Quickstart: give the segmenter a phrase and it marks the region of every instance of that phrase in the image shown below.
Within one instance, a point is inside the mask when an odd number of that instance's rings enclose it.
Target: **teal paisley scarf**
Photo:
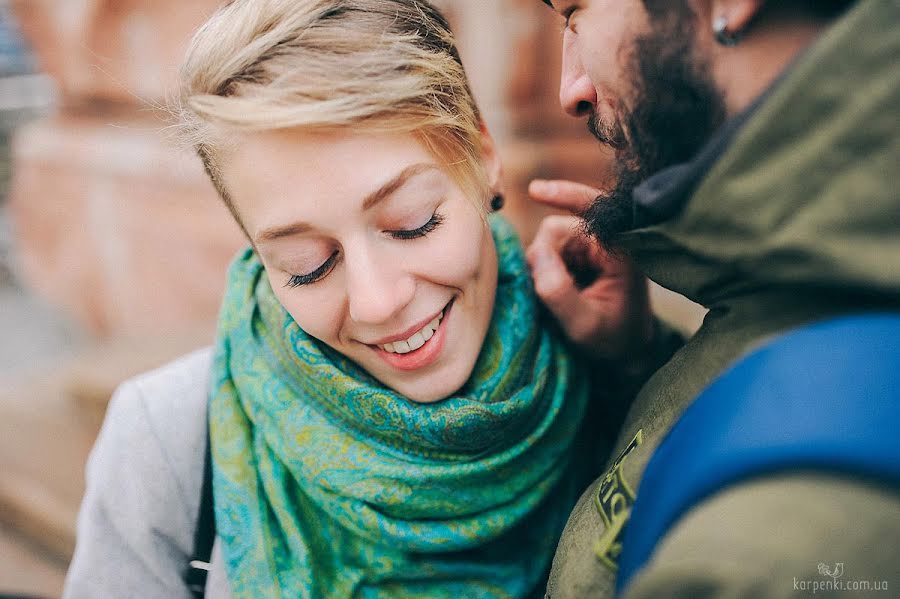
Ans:
[[[373,598],[378,597],[492,598],[529,596],[542,583],[570,509],[589,480],[584,464],[590,457],[575,454],[576,440],[587,405],[587,381],[559,338],[541,320],[519,241],[508,223],[492,215],[491,228],[499,255],[499,276],[495,308],[484,345],[469,381],[453,396],[432,405],[415,404],[382,385],[354,363],[305,334],[276,300],[258,259],[248,248],[230,267],[214,362],[209,412],[216,520],[233,597]]]

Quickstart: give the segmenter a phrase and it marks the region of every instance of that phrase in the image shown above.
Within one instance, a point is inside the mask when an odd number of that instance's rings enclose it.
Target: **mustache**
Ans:
[[[627,147],[628,143],[628,137],[622,124],[618,118],[611,122],[604,121],[595,111],[588,119],[587,124],[588,131],[601,143],[613,149],[618,151]]]

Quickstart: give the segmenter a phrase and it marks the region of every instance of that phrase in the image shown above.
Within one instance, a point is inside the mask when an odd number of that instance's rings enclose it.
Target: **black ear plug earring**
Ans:
[[[728,28],[729,23],[727,17],[721,16],[716,19],[713,25],[713,31],[716,41],[721,45],[727,47],[732,47],[738,45],[742,38],[741,32],[731,32]]]
[[[494,195],[491,201],[491,209],[495,212],[501,210],[504,206],[505,202],[504,195],[497,193],[499,194]]]

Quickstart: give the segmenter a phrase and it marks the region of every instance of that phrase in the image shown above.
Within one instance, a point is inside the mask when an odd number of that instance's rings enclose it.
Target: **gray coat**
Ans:
[[[78,518],[76,550],[65,581],[64,599],[133,597],[171,599],[192,598],[181,577],[190,557],[200,500],[207,426],[206,411],[211,350],[207,348],[185,356],[168,365],[130,380],[120,386],[111,400],[102,429],[90,456],[86,471],[86,491]],[[214,548],[206,596],[212,599],[226,599],[230,597],[218,541]]]

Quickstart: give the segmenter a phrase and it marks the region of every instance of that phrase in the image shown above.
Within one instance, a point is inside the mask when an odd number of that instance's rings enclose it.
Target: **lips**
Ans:
[[[403,371],[410,371],[425,367],[436,361],[444,346],[448,321],[454,301],[452,299],[445,308],[418,330],[414,331],[409,337],[388,343],[371,346],[378,355],[393,368]]]
[[[434,318],[421,329],[417,331],[407,339],[381,345],[378,346],[383,350],[389,353],[394,353],[405,354],[420,348],[429,340],[433,337],[434,333],[439,327],[440,323],[444,315],[443,310],[439,315]]]

